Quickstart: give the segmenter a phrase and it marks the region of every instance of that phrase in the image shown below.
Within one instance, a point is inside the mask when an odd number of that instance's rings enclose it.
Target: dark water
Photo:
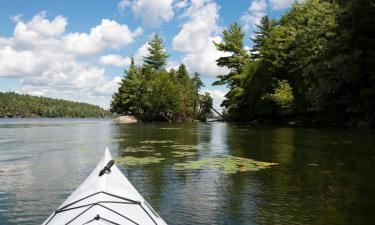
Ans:
[[[0,225],[19,224],[40,224],[85,178],[92,170],[108,145],[114,157],[126,147],[136,147],[142,145],[138,141],[151,140],[171,140],[181,144],[201,146],[209,150],[198,150],[199,155],[182,158],[175,158],[170,154],[171,148],[164,148],[162,143],[151,144],[167,159],[159,164],[152,164],[141,167],[121,167],[131,182],[169,224],[371,224],[375,224],[375,136],[373,132],[353,130],[313,129],[240,126],[235,124],[215,123],[172,124],[161,123],[147,124],[118,125],[106,120],[0,120]],[[256,172],[245,172],[227,175],[218,170],[206,169],[194,171],[176,171],[171,169],[174,163],[206,156],[227,154],[251,158],[256,160],[278,162],[278,166]]]

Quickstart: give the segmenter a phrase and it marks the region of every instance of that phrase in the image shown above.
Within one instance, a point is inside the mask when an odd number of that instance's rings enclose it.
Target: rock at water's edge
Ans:
[[[139,121],[133,116],[121,116],[116,118],[115,117],[114,122],[119,123],[136,123]]]

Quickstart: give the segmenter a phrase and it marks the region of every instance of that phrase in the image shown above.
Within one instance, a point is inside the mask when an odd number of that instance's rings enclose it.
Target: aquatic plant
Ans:
[[[139,166],[162,162],[166,158],[156,157],[152,157],[154,156],[148,157],[141,157],[127,156],[123,156],[125,157],[120,157],[116,158],[116,162],[119,164],[121,164],[129,166]]]
[[[239,172],[252,171],[257,171],[263,169],[269,168],[274,165],[278,165],[275,163],[258,161],[251,159],[227,155],[225,156],[221,156],[204,158],[194,161],[190,161],[183,163],[177,163],[173,166],[175,170],[197,170],[205,168],[216,169],[221,171],[226,174],[231,174]]]
[[[196,155],[199,153],[194,152],[178,151],[172,151],[172,152],[174,155],[174,157],[184,157]]]
[[[171,143],[175,143],[175,141],[167,140],[146,140],[144,141],[139,141],[139,143],[144,144],[158,144]]]
[[[132,147],[127,147],[123,149],[121,149],[121,151],[129,153],[142,152],[154,152],[154,149],[150,148],[133,147]]]

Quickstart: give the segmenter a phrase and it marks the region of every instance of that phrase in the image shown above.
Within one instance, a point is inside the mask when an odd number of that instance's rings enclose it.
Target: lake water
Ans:
[[[375,132],[355,130],[315,129],[248,126],[223,123],[197,123],[185,124],[147,123],[123,125],[114,124],[110,120],[46,119],[0,119],[0,225],[23,224],[39,224],[68,197],[73,190],[78,187],[95,166],[108,146],[113,156],[128,154],[142,156],[159,153],[165,160],[160,163],[141,166],[119,166],[137,189],[159,213],[167,223],[179,225],[188,224],[375,224]],[[178,171],[173,169],[175,163],[219,155],[234,155],[262,161],[280,163],[270,168],[254,172],[248,171],[228,175],[219,169],[207,168],[199,170]],[[161,141],[169,141],[179,145],[198,146],[195,156],[175,157],[171,152],[177,149]],[[124,149],[144,147],[144,145],[153,146],[154,152],[125,153]]]

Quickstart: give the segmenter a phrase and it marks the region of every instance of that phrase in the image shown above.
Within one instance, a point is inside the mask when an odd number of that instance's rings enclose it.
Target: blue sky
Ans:
[[[273,18],[278,18],[287,11],[294,0],[237,0],[231,1],[215,0],[113,0],[57,1],[37,0],[33,1],[15,0],[0,2],[0,91],[11,91],[92,103],[108,108],[112,93],[117,89],[118,81],[129,64],[130,57],[134,57],[138,64],[142,64],[142,58],[146,53],[147,41],[154,32],[158,32],[163,37],[166,49],[170,55],[168,68],[176,67],[180,63],[185,63],[190,73],[199,72],[206,86],[204,91],[209,91],[214,98],[216,109],[221,102],[226,91],[225,87],[210,86],[218,74],[227,72],[225,68],[220,68],[215,65],[215,59],[223,55],[214,48],[212,41],[221,42],[221,29],[238,20],[246,32],[245,44],[247,48],[252,48],[249,39],[255,25],[263,15],[267,14]]]

